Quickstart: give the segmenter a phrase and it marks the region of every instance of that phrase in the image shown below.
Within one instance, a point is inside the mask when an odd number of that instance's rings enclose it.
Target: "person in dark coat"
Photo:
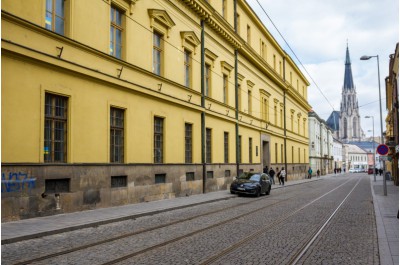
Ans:
[[[271,167],[268,174],[269,174],[270,178],[271,184],[274,184],[275,186],[274,175],[275,177],[275,172],[272,167]]]

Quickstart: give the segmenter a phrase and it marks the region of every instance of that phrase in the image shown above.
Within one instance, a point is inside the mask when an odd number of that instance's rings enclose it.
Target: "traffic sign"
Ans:
[[[384,144],[380,144],[377,148],[376,150],[378,154],[382,155],[383,156],[387,155],[389,151],[389,147],[388,146]]]

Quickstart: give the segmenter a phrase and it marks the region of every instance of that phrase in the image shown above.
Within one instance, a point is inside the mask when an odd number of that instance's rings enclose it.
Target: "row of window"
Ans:
[[[111,5],[110,12],[110,54],[118,58],[122,58],[123,36],[123,21],[124,11],[115,6]],[[65,15],[64,0],[46,0],[46,28],[60,34],[64,34]],[[157,75],[163,75],[164,45],[164,35],[168,30],[164,31],[156,26],[153,31],[153,60],[152,65],[153,73]],[[190,89],[192,85],[192,50],[189,48],[185,48],[183,54],[184,85]],[[208,51],[209,59],[205,65],[205,95],[211,98],[211,88],[212,66],[213,61],[217,56]],[[222,90],[223,94],[222,99],[223,103],[228,104],[229,88],[229,84],[228,73],[224,72],[222,76],[223,85]],[[269,121],[269,106],[268,99],[263,98],[261,102],[263,108],[261,115],[264,121]],[[248,108],[243,110],[252,116],[252,91],[247,89],[248,103]],[[277,108],[275,105],[274,110],[274,124],[278,126],[278,117]],[[197,37],[191,35],[185,31],[181,38],[187,38],[196,39]],[[241,93],[239,93],[239,110],[242,110],[242,106]],[[292,115],[291,120],[291,130],[294,131],[294,119]],[[281,109],[280,118],[280,124],[283,125],[283,115]],[[297,134],[301,134],[300,129],[300,119],[297,120],[299,125]],[[225,68],[230,71],[232,67],[228,66]],[[196,46],[196,44],[188,44],[187,47],[192,45]],[[241,91],[241,87],[239,83],[239,91]],[[227,5],[224,2],[223,6]],[[305,135],[305,130],[302,134]]]
[[[59,162],[63,163],[67,162],[67,134],[68,130],[67,126],[68,122],[68,98],[50,93],[46,93],[45,98],[45,125],[44,148],[44,162]],[[124,138],[125,110],[120,108],[110,107],[110,163],[124,163],[124,156],[125,142]],[[160,117],[154,117],[153,139],[154,147],[153,153],[154,157],[154,163],[164,163],[164,118]],[[193,125],[189,123],[185,123],[185,163],[193,163]],[[206,128],[206,163],[212,163],[212,128]],[[229,164],[229,133],[224,131],[224,162]],[[249,137],[249,163],[253,163],[253,140]],[[239,156],[241,159],[241,136],[239,136]]]
[[[293,145],[291,148],[291,158],[292,163],[306,163],[307,161],[307,155],[306,150],[304,147],[302,151],[300,147],[298,147],[297,153],[297,157],[295,157],[295,150]],[[275,156],[275,163],[284,163],[285,159],[284,158],[284,146],[282,143],[280,146],[280,151],[278,148],[278,143],[275,143],[275,148],[274,152]],[[280,153],[280,160],[278,160],[278,153]],[[297,161],[295,160],[296,158],[297,160]]]
[[[71,178],[66,178],[62,179],[45,179],[45,194],[53,194],[65,193],[70,192],[71,183]],[[111,183],[111,188],[123,188],[128,186],[128,179],[126,175],[120,176],[111,176],[110,185]],[[154,174],[154,184],[162,184],[167,182],[166,180],[167,174],[165,173]],[[195,181],[195,172],[186,172],[186,181]],[[209,179],[214,178],[214,171],[207,171],[205,176]],[[225,170],[224,177],[231,177],[231,170]]]

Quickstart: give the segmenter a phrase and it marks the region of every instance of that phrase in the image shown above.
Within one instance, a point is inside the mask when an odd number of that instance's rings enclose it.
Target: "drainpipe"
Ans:
[[[285,52],[285,56],[283,59],[283,80],[285,85],[284,90],[283,96],[284,112],[284,160],[286,175],[286,180],[284,181],[287,181],[288,174],[287,165],[287,143],[286,139],[287,135],[286,122],[286,87],[285,70],[286,54]]]
[[[205,64],[205,33],[204,35],[205,30],[204,26],[205,24],[204,20],[201,20],[201,105],[202,109],[201,118],[201,136],[202,168],[203,192],[204,193],[206,193],[206,152],[205,147],[206,149],[205,142],[205,88],[205,82],[204,78]]]
[[[236,146],[236,168],[237,176],[239,176],[239,168],[240,166],[239,161],[240,163],[239,154],[239,123],[238,119],[239,115],[238,110],[238,97],[239,93],[238,88],[238,51],[239,50],[235,49],[235,67],[234,65],[235,71],[235,117],[236,121],[235,126]],[[234,0],[234,29],[237,34],[237,0]]]

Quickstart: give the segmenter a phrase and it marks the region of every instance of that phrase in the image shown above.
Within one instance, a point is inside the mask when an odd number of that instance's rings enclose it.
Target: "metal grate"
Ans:
[[[45,182],[45,193],[55,193],[70,192],[70,180],[69,178],[67,179],[46,179]]]
[[[111,176],[111,188],[127,187],[127,176]]]

